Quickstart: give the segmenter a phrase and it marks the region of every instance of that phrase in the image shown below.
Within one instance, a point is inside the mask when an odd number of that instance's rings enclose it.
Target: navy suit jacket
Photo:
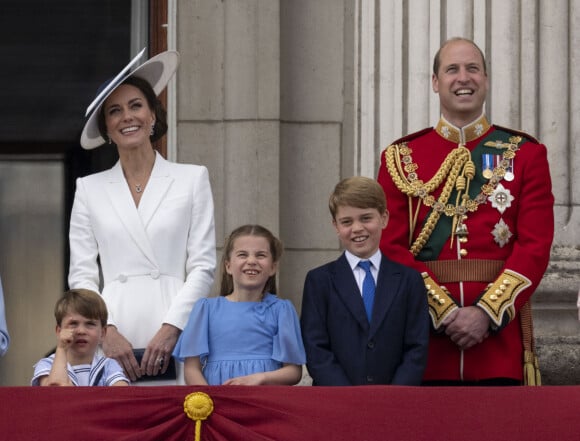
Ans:
[[[307,367],[315,385],[366,385],[378,384],[419,385],[426,365],[429,333],[429,316],[424,283],[420,273],[413,269],[394,262],[382,255],[381,265],[379,270],[371,323],[368,322],[361,294],[344,252],[339,259],[309,271],[306,277],[302,302],[301,325],[307,359]]]

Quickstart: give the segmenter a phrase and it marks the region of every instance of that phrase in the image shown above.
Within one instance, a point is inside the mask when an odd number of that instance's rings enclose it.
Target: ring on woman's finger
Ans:
[[[159,357],[157,360],[157,363],[161,366],[163,366],[164,360],[164,358],[163,357]]]

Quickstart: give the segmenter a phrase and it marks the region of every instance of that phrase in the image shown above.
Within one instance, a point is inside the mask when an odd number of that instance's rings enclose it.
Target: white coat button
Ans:
[[[152,270],[150,273],[150,274],[153,279],[158,279],[160,275],[160,274],[159,270]]]
[[[118,277],[119,282],[124,283],[127,281],[127,276],[124,274],[120,274]]]

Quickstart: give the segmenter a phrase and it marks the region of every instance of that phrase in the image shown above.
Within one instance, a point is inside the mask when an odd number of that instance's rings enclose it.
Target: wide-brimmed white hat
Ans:
[[[179,53],[175,51],[166,51],[151,58],[137,67],[131,70],[139,61],[145,52],[145,47],[118,75],[109,82],[98,92],[96,97],[86,110],[86,116],[92,111],[86,122],[81,135],[81,146],[85,149],[93,149],[102,145],[106,142],[99,132],[98,123],[98,118],[102,105],[109,95],[124,81],[128,78],[135,76],[143,79],[149,82],[153,89],[156,95],[159,95],[174,74],[179,64]]]

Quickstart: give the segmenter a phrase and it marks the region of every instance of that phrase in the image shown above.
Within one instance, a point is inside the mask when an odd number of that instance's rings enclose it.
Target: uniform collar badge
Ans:
[[[442,116],[441,117],[435,129],[442,137],[452,142],[464,144],[480,137],[489,130],[491,126],[484,113],[481,116],[471,123],[463,127],[457,127],[448,121]]]

